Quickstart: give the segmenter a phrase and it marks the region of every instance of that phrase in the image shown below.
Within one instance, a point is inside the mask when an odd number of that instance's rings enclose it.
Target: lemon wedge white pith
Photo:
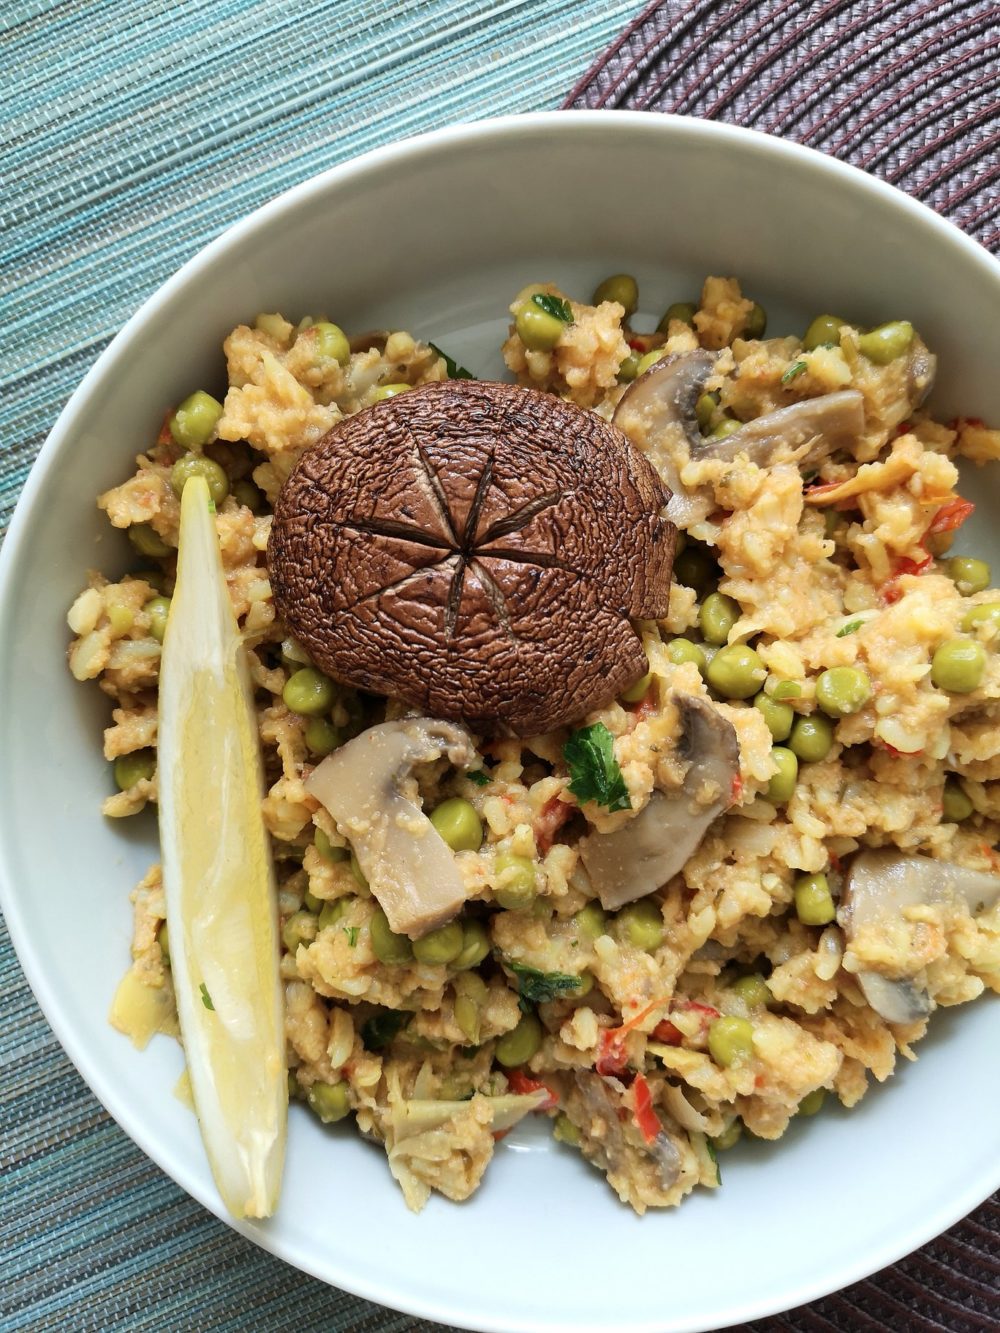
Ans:
[[[276,894],[268,837],[261,812],[262,770],[250,679],[222,566],[211,499],[204,479],[194,476],[185,485],[182,498],[177,577],[165,639],[160,674],[158,758],[159,822],[174,988],[195,1105],[211,1169],[225,1205],[236,1218],[269,1216],[277,1204],[284,1156],[287,1098],[282,999],[279,981]]]

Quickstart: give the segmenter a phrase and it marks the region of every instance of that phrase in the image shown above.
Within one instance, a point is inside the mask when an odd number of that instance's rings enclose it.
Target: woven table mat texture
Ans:
[[[69,394],[128,315],[206,241],[284,188],[371,147],[463,119],[557,107],[578,78],[569,103],[714,115],[804,140],[880,173],[932,203],[995,249],[998,243],[996,187],[998,7],[982,4],[656,4],[638,12],[633,0],[394,0],[179,0],[6,1],[0,8],[0,42],[6,75],[0,95],[0,537],[34,455]],[[112,1122],[74,1071],[39,1012],[0,925],[0,1330],[333,1330],[338,1333],[414,1333],[439,1327],[387,1311],[295,1272],[221,1224],[165,1177]],[[755,1330],[996,1329],[1000,1205],[995,1199],[939,1240],[874,1279],[804,1309],[748,1326]],[[894,27],[916,13],[928,44]]]
[[[663,0],[650,5],[588,72],[566,100],[569,107],[642,109],[703,117],[755,128],[820,149],[880,176],[938,210],[997,254],[1000,248],[1000,5],[973,0],[867,0]]]

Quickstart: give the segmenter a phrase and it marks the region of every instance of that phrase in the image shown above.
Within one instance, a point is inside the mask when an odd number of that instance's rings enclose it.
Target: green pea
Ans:
[[[802,693],[802,686],[797,682],[789,680],[780,680],[775,683],[773,687],[769,691],[770,697],[778,701],[787,699],[800,697]]]
[[[304,737],[308,748],[312,754],[322,757],[331,753],[343,743],[343,737],[339,728],[326,718],[322,717],[312,717],[305,728]]]
[[[637,378],[644,374],[665,357],[668,354],[662,349],[653,349],[645,354],[640,360],[637,369]]]
[[[755,695],[762,685],[767,675],[766,669],[758,654],[747,645],[735,643],[720,648],[706,667],[705,677],[709,685],[725,698],[736,699],[745,699]]]
[[[795,715],[791,706],[779,701],[762,691],[754,698],[753,705],[762,715],[775,741],[785,741],[790,735]]]
[[[543,1034],[540,1020],[533,1014],[525,1014],[513,1030],[504,1034],[497,1042],[495,1050],[496,1060],[505,1067],[516,1067],[522,1065],[532,1058],[541,1047]]]
[[[314,325],[312,331],[315,341],[316,349],[320,357],[326,360],[335,360],[342,366],[346,366],[350,359],[350,347],[348,339],[340,327],[330,322],[322,321]]]
[[[335,701],[335,688],[333,682],[326,676],[314,668],[302,668],[291,675],[285,684],[282,694],[283,701],[289,710],[303,716],[317,716],[328,712]]]
[[[729,416],[724,416],[717,424],[708,437],[713,440],[722,440],[727,438],[737,432],[742,426],[741,422]]]
[[[753,1025],[748,1019],[731,1016],[723,1016],[713,1021],[708,1028],[708,1048],[710,1054],[717,1064],[726,1067],[747,1063],[753,1053]]]
[[[951,693],[967,694],[976,690],[981,683],[986,664],[986,653],[982,644],[973,639],[951,639],[941,644],[934,653],[931,666],[931,679],[934,685]]]
[[[282,938],[285,948],[294,955],[300,944],[308,944],[315,938],[317,927],[317,918],[311,913],[304,911],[297,911],[291,915],[282,927]]]
[[[641,360],[640,356],[636,353],[632,352],[620,363],[617,373],[617,378],[622,382],[628,383],[633,381],[637,377],[639,365]]]
[[[560,1113],[555,1119],[553,1126],[553,1135],[556,1140],[569,1146],[579,1146],[582,1137],[581,1132],[565,1113]]]
[[[1000,630],[1000,603],[985,603],[970,608],[964,615],[960,626],[963,631],[971,631],[983,624],[987,624],[995,630]]]
[[[121,756],[114,761],[113,771],[115,781],[120,790],[127,791],[143,780],[152,780],[156,767],[156,755],[153,749],[141,749]]]
[[[991,582],[991,570],[989,564],[981,560],[969,557],[956,556],[949,559],[946,563],[947,573],[963,596],[969,596],[982,591],[989,587]]]
[[[169,420],[169,430],[176,443],[187,450],[200,449],[211,440],[224,410],[222,404],[206,392],[199,390],[191,395],[179,405]]]
[[[716,592],[708,595],[703,602],[699,611],[699,625],[703,636],[708,643],[721,645],[727,643],[729,634],[740,617],[740,608],[736,601],[724,594]]]
[[[545,311],[530,299],[520,306],[515,317],[515,328],[520,339],[529,350],[544,351],[551,351],[559,341],[563,332],[568,326],[561,320]]]
[[[632,946],[646,952],[652,952],[662,944],[664,934],[664,924],[662,911],[658,903],[646,898],[629,904],[621,909],[616,918],[616,923]]]
[[[701,597],[718,580],[720,573],[719,566],[705,548],[690,543],[676,558],[673,565],[673,573],[676,581],[692,589]]]
[[[447,844],[455,851],[469,850],[476,851],[481,847],[484,835],[482,823],[473,805],[463,798],[455,797],[446,800],[438,805],[430,816],[431,823]]]
[[[802,762],[819,762],[826,759],[834,743],[834,733],[833,724],[823,714],[813,714],[808,716],[798,716],[793,724],[789,742],[789,749]]]
[[[395,933],[391,930],[385,912],[380,908],[376,908],[369,923],[370,938],[372,949],[379,961],[388,965],[403,965],[413,960],[414,952],[410,940],[404,935]]]
[[[820,1088],[814,1090],[805,1096],[799,1104],[797,1114],[808,1117],[815,1115],[820,1111],[824,1103],[826,1095],[826,1089]]]
[[[697,400],[695,407],[695,415],[700,430],[704,433],[708,429],[718,404],[718,395],[713,393],[703,393]]]
[[[638,307],[638,286],[635,278],[631,275],[622,273],[610,276],[602,281],[593,292],[592,304],[596,306],[606,301],[616,302],[623,307],[626,319],[635,313]]]
[[[845,321],[834,315],[822,314],[813,319],[804,336],[802,344],[804,350],[811,351],[828,344],[839,345],[839,329],[844,326]]]
[[[207,483],[212,500],[218,506],[223,502],[229,493],[229,479],[221,465],[205,455],[197,453],[187,453],[174,464],[170,473],[171,487],[179,498],[187,481],[195,476],[201,476]]]
[[[242,479],[233,483],[231,492],[237,503],[249,509],[255,515],[260,513],[264,506],[265,498],[262,492],[251,480]]]
[[[160,643],[164,641],[171,602],[170,598],[163,596],[158,596],[151,599],[144,604],[143,609],[149,619],[149,629],[152,636]]]
[[[859,337],[859,351],[870,360],[881,365],[886,365],[906,353],[912,342],[915,333],[912,324],[908,321],[892,321],[877,327]]]
[[[755,302],[749,317],[743,336],[749,339],[759,339],[763,337],[767,326],[767,315],[763,306],[759,303]]]
[[[149,523],[132,524],[127,531],[128,538],[138,553],[144,556],[152,558],[162,558],[171,554],[171,548]]]
[[[624,702],[631,703],[639,702],[646,696],[653,681],[652,672],[647,672],[634,683],[622,692],[621,698]]]
[[[506,910],[523,910],[531,904],[536,896],[537,882],[537,874],[534,862],[528,858],[516,855],[508,851],[497,852],[494,863],[494,872],[501,885],[494,891],[495,900]]]
[[[490,939],[485,927],[479,920],[470,919],[463,921],[463,942],[461,951],[453,962],[453,968],[462,971],[476,967],[487,957],[490,951]]]
[[[306,1099],[309,1106],[323,1123],[333,1123],[344,1119],[350,1112],[349,1088],[346,1082],[339,1081],[335,1083],[313,1083],[307,1093]]]
[[[428,965],[442,965],[450,963],[458,957],[463,949],[464,939],[462,923],[454,920],[430,932],[419,939],[414,941],[412,945],[413,954],[418,962]]]
[[[871,696],[871,684],[869,676],[862,668],[844,666],[831,668],[822,672],[816,681],[816,699],[819,706],[829,717],[837,718],[857,713]]]
[[[697,304],[693,302],[677,302],[670,305],[662,317],[657,327],[657,331],[661,333],[669,333],[669,326],[672,321],[677,321],[693,327],[695,314],[697,310]]]
[[[781,746],[773,746],[771,755],[778,769],[771,778],[768,786],[768,799],[775,804],[786,803],[792,796],[796,787],[798,772],[798,758],[792,750]]]
[[[606,933],[606,915],[603,909],[597,901],[590,901],[574,915],[572,919],[580,934],[585,938],[592,940]]]
[[[796,879],[794,887],[794,902],[798,919],[804,924],[814,926],[827,925],[835,919],[836,909],[827,877],[824,873],[802,875]]]
[[[403,383],[389,383],[377,387],[372,394],[372,402],[378,402],[383,401],[408,391],[413,386]]]
[[[666,647],[667,656],[675,666],[687,662],[692,662],[703,672],[706,666],[706,657],[704,651],[696,644],[690,640],[682,637],[672,640]]]
[[[321,931],[337,924],[345,914],[352,899],[348,896],[323,904],[318,915],[318,926]]]
[[[474,1045],[479,1045],[481,1024],[481,1006],[473,996],[466,994],[456,996],[454,1003],[454,1016],[457,1024],[467,1039]]]
[[[944,785],[942,801],[943,807],[943,818],[949,822],[962,822],[972,814],[974,809],[973,803],[965,791],[955,779],[948,779]]]
[[[314,837],[314,844],[318,852],[324,859],[335,863],[349,859],[350,853],[346,848],[333,845],[325,831],[321,828],[317,828]]]
[[[773,996],[763,976],[758,973],[751,973],[740,977],[733,982],[729,989],[740,997],[750,1008],[768,1007],[773,1001]]]
[[[349,856],[350,871],[359,887],[366,890],[369,889],[369,882],[359,863],[356,853],[352,850]]]
[[[157,940],[160,948],[162,960],[166,966],[170,966],[170,953],[168,923],[164,920],[158,929]]]
[[[742,1135],[742,1121],[737,1117],[723,1130],[721,1134],[712,1139],[713,1147],[718,1151],[727,1151],[738,1142]]]

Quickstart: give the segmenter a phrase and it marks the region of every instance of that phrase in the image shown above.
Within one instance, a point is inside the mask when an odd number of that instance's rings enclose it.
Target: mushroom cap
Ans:
[[[415,388],[344,419],[303,456],[277,499],[267,561],[278,612],[318,666],[332,676],[361,688],[397,697],[433,716],[464,721],[479,729],[529,735],[574,721],[612,698],[648,668],[632,617],[654,618],[667,612],[675,529],[660,513],[671,497],[651,466],[616,427],[548,394],[498,382],[448,381]]]

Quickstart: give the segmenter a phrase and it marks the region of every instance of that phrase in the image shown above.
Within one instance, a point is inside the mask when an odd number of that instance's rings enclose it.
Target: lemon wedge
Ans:
[[[160,673],[158,761],[159,824],[174,987],[194,1102],[210,1166],[224,1204],[235,1217],[268,1217],[277,1205],[283,1165],[287,1114],[287,1085],[279,963],[276,890],[268,836],[262,817],[263,774],[250,677],[222,566],[211,498],[204,478],[192,477],[182,495],[177,578],[166,630]]]

